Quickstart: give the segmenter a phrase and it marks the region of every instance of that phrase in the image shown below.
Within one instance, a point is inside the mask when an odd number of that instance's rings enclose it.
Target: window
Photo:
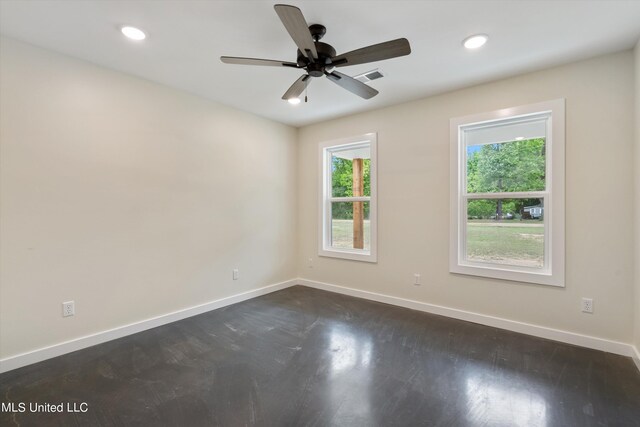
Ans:
[[[450,272],[564,287],[564,99],[542,103],[512,108],[451,120],[451,225]]]
[[[363,136],[325,143],[320,145],[321,172],[320,197],[319,255],[361,261],[376,262],[376,134],[367,134]]]

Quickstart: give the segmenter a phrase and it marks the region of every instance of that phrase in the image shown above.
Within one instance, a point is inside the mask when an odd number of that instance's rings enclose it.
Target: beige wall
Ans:
[[[635,47],[635,120],[635,163],[634,167],[635,173],[635,206],[634,210],[635,214],[635,338],[634,343],[637,350],[640,351],[640,40]]]
[[[3,38],[0,65],[1,217],[0,358],[152,317],[295,277],[296,170],[297,130],[149,82]],[[61,302],[75,299],[76,317],[62,318]],[[240,281],[231,281],[233,267],[240,267]]]
[[[628,51],[427,98],[413,102],[304,127],[299,132],[299,241],[298,268],[300,277],[369,291],[625,342],[632,342],[633,294],[633,234],[630,230],[634,214],[633,195],[634,93],[628,89],[634,85],[632,52]],[[449,220],[449,118],[566,97],[566,289],[454,275],[448,273]],[[378,132],[379,247],[377,264],[317,257],[318,180],[318,142],[367,133]],[[595,310],[592,315],[580,313],[580,298],[593,297]],[[421,273],[424,284],[420,287],[413,286],[413,273]],[[307,266],[308,257],[314,258],[313,269]]]

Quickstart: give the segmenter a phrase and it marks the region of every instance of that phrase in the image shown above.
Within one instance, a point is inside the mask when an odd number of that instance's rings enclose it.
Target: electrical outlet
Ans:
[[[593,299],[589,298],[582,298],[582,312],[589,313],[593,313]]]
[[[414,276],[414,286],[420,286],[421,284],[421,274],[415,273]]]
[[[239,278],[239,269],[233,269],[233,276],[232,274],[233,280],[238,280]]]
[[[62,312],[63,317],[75,316],[75,308],[74,301],[67,301],[69,302],[64,302],[62,303],[63,313]]]
[[[307,264],[308,268],[313,268],[313,258],[311,257],[309,257],[307,261]]]

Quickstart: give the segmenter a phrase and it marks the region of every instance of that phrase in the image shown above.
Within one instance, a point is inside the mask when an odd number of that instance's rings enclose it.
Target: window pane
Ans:
[[[467,193],[530,191],[541,191],[545,189],[545,164],[546,120],[538,120],[531,122],[499,125],[487,128],[471,129],[464,131],[467,154]]]
[[[369,202],[335,202],[331,204],[331,247],[338,249],[362,249],[366,251],[370,251],[370,237]]]
[[[369,145],[340,150],[331,151],[332,180],[331,184],[332,190],[332,197],[370,196],[370,149]]]
[[[479,199],[467,201],[467,213],[466,260],[471,261],[540,268],[544,267],[544,199]]]

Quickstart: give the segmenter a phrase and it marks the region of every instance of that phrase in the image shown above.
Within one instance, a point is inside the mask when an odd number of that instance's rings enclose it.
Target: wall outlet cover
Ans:
[[[589,298],[582,298],[582,312],[589,313],[593,313],[593,299]]]
[[[68,301],[62,303],[63,313],[62,312],[63,317],[75,316],[75,305],[74,301]]]

